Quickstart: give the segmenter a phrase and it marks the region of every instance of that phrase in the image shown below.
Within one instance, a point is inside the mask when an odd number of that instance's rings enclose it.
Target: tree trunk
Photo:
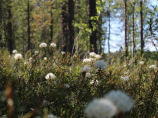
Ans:
[[[124,9],[125,15],[124,22],[124,26],[125,38],[124,36],[125,42],[125,61],[127,58],[128,54],[128,50],[127,37],[127,0],[124,0]]]
[[[13,46],[12,32],[12,25],[11,21],[12,17],[11,12],[11,2],[12,1],[8,0],[8,21],[9,19],[8,24],[8,49],[10,53],[11,54],[12,54]]]
[[[96,29],[93,31],[93,27],[92,22],[97,22],[95,20],[91,20],[91,17],[95,17],[96,15],[96,0],[88,0],[89,6],[89,27],[92,31],[91,35],[90,36],[90,52],[91,52],[95,51],[93,52],[98,53],[97,46]]]
[[[109,19],[109,27],[108,40],[108,53],[110,53],[110,37],[111,31],[110,33],[111,26],[110,21],[111,23],[110,19],[111,21],[110,17],[111,19],[110,12],[110,2],[109,5],[108,13]]]
[[[131,33],[133,33],[132,42],[133,46],[132,51],[132,57],[136,56],[135,55],[135,44],[134,35],[135,31],[134,33],[135,30],[134,23],[135,25],[134,18],[135,13],[134,15],[135,11],[135,1],[133,4],[133,8],[132,21],[133,22],[132,27],[133,32]]]
[[[31,47],[30,38],[30,7],[29,0],[28,1],[28,15],[27,13],[28,17],[27,19],[28,23],[28,49],[29,51]]]
[[[2,48],[3,47],[2,40],[2,1],[0,0],[0,47]]]
[[[53,42],[53,19],[52,6],[54,4],[51,4],[50,11],[51,15],[51,19],[50,32],[50,42]],[[49,0],[51,1],[53,0]]]
[[[140,0],[140,26],[141,40],[141,55],[142,55],[144,51],[143,48],[144,50],[144,46],[143,33],[143,18],[142,5],[142,0]]]
[[[62,23],[63,37],[62,46],[63,44],[62,48],[64,49],[61,49],[65,52],[69,51],[68,50],[67,44],[68,40],[69,31],[68,30],[68,17],[67,8],[67,4],[66,0],[64,0],[63,4],[62,5]]]
[[[71,54],[72,56],[75,50],[75,46],[74,42],[75,38],[74,25],[74,0],[68,0],[68,6],[69,20],[69,32],[68,45],[69,51]]]

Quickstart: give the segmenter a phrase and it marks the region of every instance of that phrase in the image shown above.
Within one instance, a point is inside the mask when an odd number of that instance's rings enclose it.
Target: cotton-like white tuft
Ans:
[[[81,67],[81,72],[90,72],[91,71],[91,67],[90,67],[87,65],[85,65],[82,69]]]
[[[134,103],[130,96],[129,96],[123,92],[119,90],[115,91],[113,90],[111,91],[107,94],[104,96],[104,98],[110,100],[117,108],[123,112],[125,112],[129,111],[133,108],[134,104]]]
[[[91,101],[86,107],[84,111],[86,116],[86,117],[95,118],[105,118],[114,116],[117,112],[117,108],[116,107],[110,100],[102,99],[95,99]]]
[[[15,54],[19,51],[16,50],[13,50],[12,53]]]
[[[51,47],[56,47],[56,44],[55,43],[51,43],[50,46]]]
[[[41,48],[46,48],[47,46],[47,44],[46,43],[42,43],[38,46]]]
[[[98,61],[93,65],[99,70],[99,69],[103,70],[106,69],[106,65],[104,61],[100,60]]]
[[[154,70],[158,68],[154,65],[150,65],[149,67],[150,69],[154,69]]]
[[[24,57],[19,53],[16,53],[14,56],[15,60],[19,60],[18,61]]]
[[[47,79],[55,79],[56,77],[53,73],[49,73],[44,77]]]

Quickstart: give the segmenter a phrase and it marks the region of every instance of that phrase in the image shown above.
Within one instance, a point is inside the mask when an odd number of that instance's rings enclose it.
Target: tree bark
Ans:
[[[135,31],[134,33],[135,30],[134,23],[135,25],[134,18],[135,13],[134,15],[135,11],[135,1],[133,4],[133,8],[132,21],[132,28],[133,32],[132,30],[133,35],[132,40],[133,47],[132,48],[132,57],[136,56],[135,55],[135,44],[134,35]]]
[[[111,18],[110,20],[111,16],[110,15],[110,2],[109,5],[108,13],[109,21],[109,27],[108,40],[108,53],[110,53],[110,37],[111,31],[110,33],[111,26],[110,22]]]
[[[140,27],[141,41],[141,56],[143,54],[144,50],[144,46],[143,33],[143,18],[142,5],[142,0],[140,0]]]
[[[2,40],[2,1],[0,0],[0,47],[2,48],[3,47]]]
[[[31,47],[30,38],[30,5],[29,0],[28,1],[28,15],[27,13],[28,17],[27,19],[28,23],[28,49],[29,51]]]
[[[12,25],[11,21],[12,17],[11,12],[11,2],[12,1],[8,0],[8,21],[9,19],[8,24],[8,49],[10,53],[11,54],[12,54],[13,46],[12,32]]]
[[[68,0],[68,6],[69,20],[69,32],[68,45],[69,51],[71,54],[72,56],[75,50],[75,46],[74,42],[75,38],[74,25],[74,0]]]
[[[91,20],[91,17],[95,17],[96,15],[96,0],[88,0],[89,8],[89,27],[92,31],[91,35],[90,36],[90,50],[91,52],[95,51],[93,52],[98,53],[97,46],[96,29],[93,31],[93,27],[92,22],[97,22],[95,20]]]
[[[124,34],[125,38],[124,36],[125,44],[125,61],[127,59],[128,53],[128,49],[127,36],[127,0],[124,0],[124,10],[125,14],[124,18],[125,16],[124,21],[124,28],[125,36]]]
[[[62,46],[63,44],[62,49],[65,53],[66,51],[67,53],[68,49],[67,45],[69,32],[68,29],[68,19],[67,6],[67,1],[65,0],[64,1],[62,5],[62,23],[63,37]]]
[[[53,17],[52,8],[53,10],[52,5],[54,4],[51,4],[50,11],[51,15],[51,19],[50,32],[50,42],[53,42]],[[49,0],[51,1],[53,0]]]

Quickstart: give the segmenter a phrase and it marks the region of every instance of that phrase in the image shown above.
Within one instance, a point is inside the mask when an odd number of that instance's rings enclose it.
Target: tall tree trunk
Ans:
[[[51,4],[50,11],[51,15],[51,19],[50,32],[50,42],[53,42],[53,19],[52,6],[54,4]],[[49,0],[51,1],[53,0]]]
[[[132,21],[132,31],[133,29],[132,34],[133,32],[132,43],[133,47],[132,48],[132,57],[136,56],[135,55],[135,44],[134,35],[135,31],[134,33],[135,29],[135,26],[134,28],[135,22],[134,21],[134,17],[135,13],[134,15],[135,11],[135,1],[133,4],[133,8]]]
[[[97,23],[97,27],[98,25],[97,30],[97,37],[99,46],[98,53],[101,54],[103,50],[102,47],[102,16],[101,14]]]
[[[29,0],[28,1],[28,15],[27,13],[28,17],[27,19],[28,23],[28,49],[29,51],[31,47],[30,36],[30,5]]]
[[[125,38],[124,36],[125,42],[125,61],[127,58],[128,54],[128,50],[127,37],[127,0],[124,0],[124,9],[125,15],[124,22],[124,26]]]
[[[2,48],[3,47],[2,40],[2,1],[0,0],[0,47]]]
[[[62,23],[63,37],[62,46],[63,44],[62,48],[64,48],[62,50],[66,52],[68,51],[68,49],[67,45],[69,32],[68,29],[68,18],[67,5],[67,1],[65,0],[64,1],[62,5]]]
[[[12,17],[11,12],[11,2],[12,1],[8,0],[8,21],[9,19],[8,26],[8,49],[10,53],[11,54],[12,54],[13,46],[12,32],[12,25],[11,21]]]
[[[110,7],[110,2],[109,4],[108,14],[109,18],[109,27],[108,40],[108,53],[110,53],[110,37],[111,31],[110,33],[111,27],[111,23],[110,25],[111,20]]]
[[[95,20],[91,20],[91,17],[95,17],[96,15],[96,0],[88,0],[89,6],[89,27],[92,31],[93,29],[92,22],[97,22]],[[96,54],[97,52],[98,54],[97,45],[96,30],[95,28],[94,32],[93,30],[90,36],[90,51],[93,52],[93,50]],[[93,49],[92,47],[93,44]]]
[[[140,0],[140,26],[141,40],[141,56],[143,54],[144,50],[144,46],[143,33],[143,18],[142,5],[142,0]]]
[[[74,25],[74,0],[68,0],[68,6],[69,20],[69,34],[68,45],[69,51],[71,54],[72,56],[75,50],[75,46],[74,42],[75,38]]]

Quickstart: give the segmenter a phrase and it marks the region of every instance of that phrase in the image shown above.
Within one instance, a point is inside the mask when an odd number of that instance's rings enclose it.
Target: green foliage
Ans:
[[[1,81],[0,88],[0,104],[0,110],[2,114],[7,114],[7,108],[5,103],[9,99],[5,96],[4,92],[8,85],[14,85],[12,94],[14,95],[13,99],[14,103],[14,117],[21,117],[25,114],[29,112],[31,108],[35,109],[40,105],[40,110],[39,108],[33,116],[43,116],[46,114],[52,113],[59,117],[63,117],[67,118],[72,117],[75,113],[75,118],[81,118],[85,117],[84,112],[85,106],[93,99],[102,97],[111,90],[116,90],[118,89],[123,91],[130,95],[135,102],[134,108],[129,112],[123,115],[127,118],[140,117],[145,115],[146,113],[147,117],[152,117],[156,114],[157,108],[157,76],[157,69],[149,68],[149,64],[155,64],[147,61],[148,59],[135,57],[138,60],[136,65],[132,58],[127,65],[117,56],[111,60],[111,64],[107,65],[107,69],[99,71],[95,69],[94,64],[98,60],[94,60],[90,62],[83,63],[79,55],[74,55],[76,56],[70,58],[70,54],[63,55],[58,51],[54,48],[40,48],[40,53],[37,55],[32,54],[32,59],[29,51],[25,56],[26,58],[18,61],[14,59],[14,54],[10,56],[8,52],[4,50],[4,49],[0,51],[0,77]],[[91,72],[90,70],[91,77],[85,77],[84,73],[80,71],[84,65],[89,65],[91,68]],[[48,73],[52,73],[57,77],[53,79],[47,79],[45,78]],[[128,76],[130,80],[124,80],[120,78]],[[47,100],[49,104],[44,105],[42,101]],[[48,111],[44,113],[43,110],[46,110],[46,106]],[[144,64],[138,63],[143,60]],[[42,59],[47,56],[47,60]]]

